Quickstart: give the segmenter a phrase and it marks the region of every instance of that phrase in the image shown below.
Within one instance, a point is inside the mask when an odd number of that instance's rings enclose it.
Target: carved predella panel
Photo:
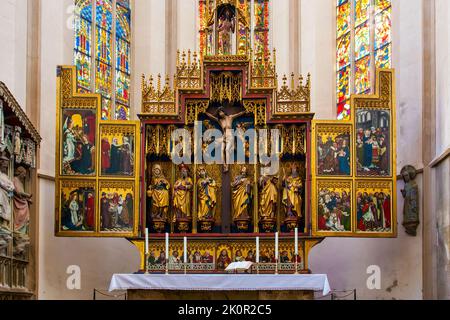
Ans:
[[[137,221],[136,199],[135,186],[134,181],[115,181],[107,180],[99,182],[99,216],[100,230],[102,234],[121,235],[133,235]]]
[[[317,152],[316,157],[316,174],[319,176],[351,176],[351,137],[352,125],[326,124],[316,124],[316,148]]]
[[[100,124],[100,135],[101,147],[100,158],[101,176],[114,176],[133,177],[136,172],[136,152],[137,144],[136,133],[136,125],[123,123],[124,124]]]
[[[61,123],[59,135],[61,143],[60,148],[60,170],[62,176],[96,176],[96,153],[97,143],[96,139],[97,129],[97,113],[96,109],[82,108],[77,109],[65,108],[61,112]]]
[[[60,195],[58,218],[59,224],[58,228],[59,233],[73,233],[74,235],[92,232],[95,232],[96,228],[96,191],[96,181],[72,180],[61,180],[59,189]]]
[[[351,234],[352,230],[352,180],[318,180],[316,189],[317,195],[316,212],[317,212],[315,228],[317,233],[324,234],[331,236],[334,235],[341,236],[347,233]]]
[[[357,109],[356,112],[356,165],[357,175],[363,177],[390,177],[392,174],[392,147],[393,143],[391,125],[391,114],[390,110],[378,109]]]
[[[394,231],[393,211],[392,194],[392,181],[356,181],[355,200],[355,204],[356,220],[355,224],[357,233],[368,233],[385,235],[386,234],[392,234]]]

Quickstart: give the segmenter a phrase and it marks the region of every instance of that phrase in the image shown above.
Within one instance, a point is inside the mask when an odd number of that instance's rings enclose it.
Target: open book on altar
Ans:
[[[235,262],[230,264],[225,270],[225,271],[229,272],[233,272],[246,271],[251,270],[252,267],[254,263],[250,261],[245,261],[241,262]]]

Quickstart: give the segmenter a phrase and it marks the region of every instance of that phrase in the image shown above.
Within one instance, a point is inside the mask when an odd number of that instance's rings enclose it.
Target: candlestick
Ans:
[[[184,237],[184,242],[183,255],[184,271],[185,275],[187,272],[187,237]]]
[[[279,257],[279,234],[277,231],[275,234],[275,257],[277,261]]]
[[[256,237],[256,254],[255,252],[256,256],[257,272],[259,275],[259,270],[260,254],[260,238],[258,237]]]
[[[168,274],[169,267],[168,265],[169,259],[168,261],[169,253],[169,233],[166,233],[165,236],[165,252],[166,250],[165,254],[166,266],[166,274]]]
[[[147,227],[145,230],[145,254],[149,255],[149,232]]]
[[[279,254],[279,234],[277,231],[275,234],[275,255],[276,267],[275,274],[278,274],[278,270]]]
[[[295,255],[298,255],[299,254],[298,249],[298,228],[295,228]]]

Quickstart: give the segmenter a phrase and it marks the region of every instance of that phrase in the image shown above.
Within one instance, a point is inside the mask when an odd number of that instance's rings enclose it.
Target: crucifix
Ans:
[[[233,115],[228,115],[223,107],[220,107],[217,113],[217,117],[207,112],[206,111],[206,115],[212,120],[218,123],[222,129],[223,135],[222,139],[215,142],[223,144],[221,148],[222,152],[222,159],[224,159],[224,173],[229,172],[229,166],[231,158],[231,152],[233,152],[234,148],[233,121],[238,118],[246,114],[248,112],[243,111]]]

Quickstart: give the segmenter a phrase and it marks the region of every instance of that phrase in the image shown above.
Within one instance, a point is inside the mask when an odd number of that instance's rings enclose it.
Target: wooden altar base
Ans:
[[[255,291],[194,291],[160,290],[128,290],[127,292],[128,300],[167,300],[174,301],[185,300],[189,301],[198,300],[251,300],[249,301],[258,300],[314,300],[314,291],[305,290],[299,291],[290,290],[282,291],[271,291],[267,290]]]

